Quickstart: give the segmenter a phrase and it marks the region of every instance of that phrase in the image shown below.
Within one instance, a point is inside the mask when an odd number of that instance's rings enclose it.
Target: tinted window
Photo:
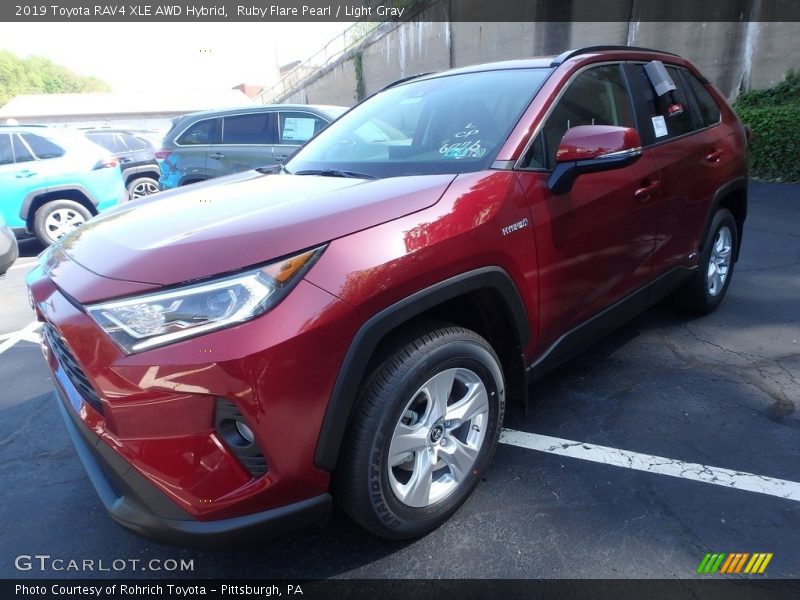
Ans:
[[[7,134],[0,134],[0,165],[10,164],[14,162],[14,156],[12,150],[10,136]]]
[[[177,138],[176,143],[183,145],[205,145],[215,143],[217,127],[221,119],[205,119],[196,123],[191,126],[182,134]]]
[[[291,144],[300,145],[306,142],[323,129],[328,123],[322,119],[309,113],[301,112],[280,112],[279,130],[280,144]]]
[[[222,139],[222,144],[274,144],[274,113],[264,112],[224,117]]]
[[[112,152],[118,152],[115,145],[114,134],[105,132],[102,133],[93,133],[88,135],[89,139],[95,143]]]
[[[27,162],[35,160],[34,156],[32,155],[30,151],[21,140],[18,135],[11,135],[15,161],[18,163]]]
[[[500,147],[551,70],[543,68],[532,68],[463,73],[413,81],[390,88],[368,99],[332,123],[304,146],[286,166],[291,172],[331,169],[349,170],[379,177],[425,174],[474,172],[488,168]]]
[[[704,85],[691,73],[687,71],[683,71],[684,79],[687,83],[693,95],[694,104],[696,107],[697,120],[702,127],[706,127],[720,122],[720,109],[711,95]]]
[[[131,150],[143,150],[147,148],[147,143],[143,140],[133,135],[127,133],[118,134],[126,146]]]
[[[21,133],[22,137],[38,159],[45,159],[59,157],[63,156],[65,152],[64,149],[46,138],[30,133]]]
[[[645,145],[663,141],[692,132],[696,128],[692,116],[692,107],[688,102],[683,81],[677,68],[667,66],[667,71],[676,86],[676,90],[661,97],[657,96],[653,87],[646,75],[643,64],[631,64],[628,71],[632,85],[638,86],[638,93],[641,97],[641,106],[643,111],[641,136]],[[682,110],[669,111],[672,106],[679,106]]]
[[[608,125],[624,127],[634,127],[634,122],[631,104],[619,65],[605,65],[587,70],[577,76],[572,82],[554,107],[541,132],[532,145],[526,166],[532,168],[543,168],[552,169],[555,164],[555,156],[559,145],[564,135],[570,128],[581,125]]]

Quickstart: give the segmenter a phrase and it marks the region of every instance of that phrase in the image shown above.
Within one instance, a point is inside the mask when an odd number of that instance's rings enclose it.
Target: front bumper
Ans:
[[[261,512],[243,516],[207,522],[196,521],[167,498],[84,425],[71,408],[66,405],[67,401],[57,387],[57,403],[73,445],[99,497],[112,518],[121,525],[145,537],[159,542],[189,546],[218,546],[275,536],[325,519],[331,508],[331,496],[326,493],[303,501]]]
[[[116,297],[136,292],[138,284],[101,278],[56,252],[27,278],[38,319],[45,322],[43,348],[71,427],[81,434],[72,438],[105,506],[119,523],[146,536],[163,541],[192,544],[206,537],[216,544],[222,538],[248,536],[250,528],[262,537],[322,518],[327,509],[330,474],[314,466],[313,456],[332,385],[345,350],[342,326],[357,328],[360,317],[347,305],[302,280],[287,299],[269,313],[247,323],[136,354],[126,356],[83,310],[82,305],[100,297]],[[225,402],[235,406],[252,429],[269,469],[256,474],[228,443],[214,410]],[[317,315],[312,324],[307,314]]]

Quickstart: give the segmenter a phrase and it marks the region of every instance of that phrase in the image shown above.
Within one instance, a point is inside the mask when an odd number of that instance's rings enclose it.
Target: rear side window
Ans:
[[[12,135],[12,145],[14,154],[15,162],[19,163],[33,161],[35,159],[29,150],[21,140],[18,135]]]
[[[274,113],[270,112],[225,116],[223,121],[222,144],[255,145],[265,145],[274,144]]]
[[[176,143],[182,145],[206,145],[215,143],[216,133],[221,119],[207,119],[196,122],[177,138]]]
[[[30,133],[20,134],[37,158],[42,159],[46,159],[59,157],[63,156],[65,152],[63,148],[51,141],[41,136]]]
[[[280,112],[280,144],[300,145],[311,139],[314,135],[326,127],[328,122],[312,114],[303,112]]]
[[[142,150],[147,148],[147,143],[143,140],[133,135],[126,133],[120,133],[119,136],[124,144],[128,149],[133,150]]]
[[[634,127],[634,119],[630,100],[619,65],[606,65],[592,68],[580,74],[571,82],[563,95],[557,102],[539,135],[532,145],[525,167],[553,169],[555,165],[555,156],[559,145],[564,135],[570,128],[581,125],[610,125],[624,127]]]
[[[10,137],[8,134],[0,134],[0,165],[12,164],[14,161]]]
[[[694,74],[684,71],[683,74],[689,88],[695,101],[697,119],[700,126],[707,127],[715,124],[720,121],[721,116],[719,107],[710,93]]]
[[[682,73],[689,74],[683,69],[665,65],[668,72],[676,87],[673,93],[658,97],[644,70],[644,64],[637,63],[628,65],[629,80],[631,85],[636,87],[636,93],[640,98],[639,104],[642,108],[642,120],[640,132],[644,145],[663,142],[692,132],[699,128],[694,115],[693,97],[688,94]],[[683,109],[670,111],[672,105],[678,105]]]
[[[114,134],[105,132],[103,133],[93,133],[88,136],[91,141],[101,146],[107,150],[111,152],[117,152],[114,138]]]

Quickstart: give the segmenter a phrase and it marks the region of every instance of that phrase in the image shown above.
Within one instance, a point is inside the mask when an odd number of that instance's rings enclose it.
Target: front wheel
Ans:
[[[43,246],[47,246],[71,232],[91,218],[92,214],[87,208],[75,201],[64,199],[60,199],[47,202],[37,209],[34,218],[34,233]]]
[[[737,224],[732,214],[726,209],[719,209],[714,215],[706,238],[701,249],[698,269],[688,281],[676,292],[674,299],[680,308],[702,314],[710,313],[721,303],[731,282],[739,240],[739,234]]]
[[[467,329],[443,326],[424,333],[389,356],[377,366],[362,389],[342,458],[342,467],[337,476],[336,489],[338,501],[353,519],[370,531],[382,537],[405,538],[421,535],[443,524],[469,496],[489,464],[498,440],[504,412],[505,394],[502,370],[496,354],[487,341]]]

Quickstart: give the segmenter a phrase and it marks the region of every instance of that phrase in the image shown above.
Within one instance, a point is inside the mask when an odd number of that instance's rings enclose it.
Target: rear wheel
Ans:
[[[91,218],[92,214],[86,207],[75,201],[64,199],[59,199],[47,202],[37,209],[34,218],[34,232],[41,243],[47,246],[71,232]]]
[[[132,180],[127,187],[130,200],[151,195],[159,191],[158,182],[150,177],[141,177]]]
[[[719,209],[714,216],[706,239],[701,250],[698,270],[694,274],[676,293],[674,298],[679,307],[701,314],[711,313],[721,303],[731,282],[739,240],[737,224],[732,214],[726,209]]]
[[[442,326],[422,334],[386,358],[373,372],[362,389],[336,481],[337,498],[347,513],[368,530],[383,537],[406,538],[421,535],[443,524],[470,495],[491,460],[498,439],[504,411],[504,382],[499,360],[488,342],[473,332],[462,328]]]

